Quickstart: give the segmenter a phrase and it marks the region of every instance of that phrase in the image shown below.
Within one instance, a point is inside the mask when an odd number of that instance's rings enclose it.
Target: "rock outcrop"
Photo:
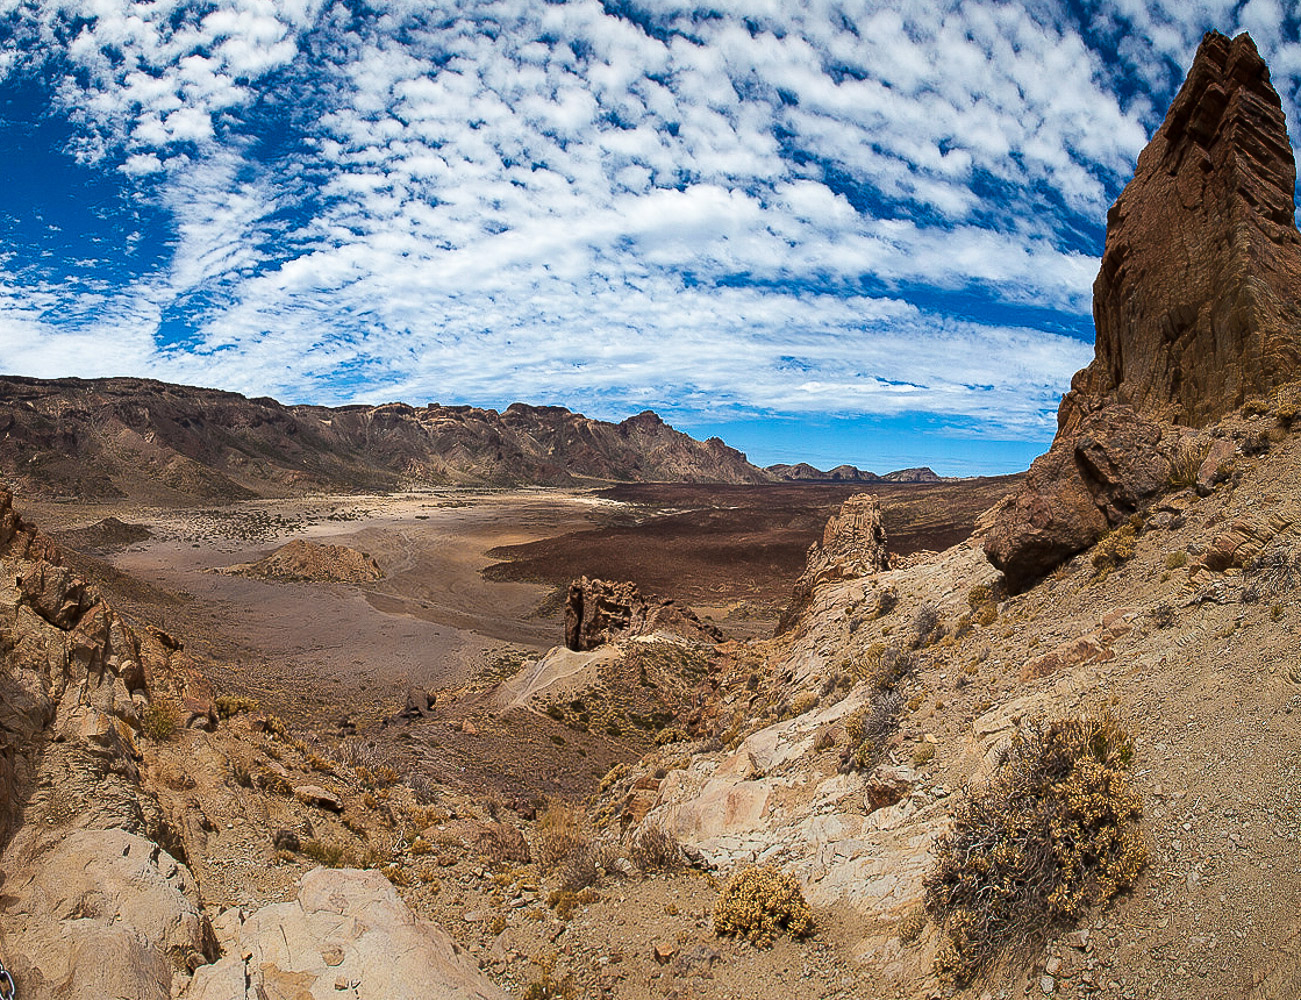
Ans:
[[[777,632],[782,633],[793,627],[808,604],[815,589],[825,583],[870,575],[887,569],[889,565],[885,530],[878,500],[869,494],[857,494],[847,499],[827,523],[821,542],[815,542],[808,550],[806,569],[794,586],[792,597],[779,622]]]
[[[383,876],[374,871],[316,869],[303,877],[296,901],[264,906],[245,919],[237,910],[215,922],[225,958],[197,970],[186,996],[189,1000],[259,1000],[266,997],[292,997],[317,1000],[343,996],[372,1000],[504,1000],[508,996],[480,974],[477,967],[443,930],[415,916]]]
[[[1075,376],[1059,410],[1058,432],[1049,452],[1035,461],[1021,490],[1006,501],[986,534],[985,551],[1013,588],[1019,588],[1090,544],[1165,488],[1173,460],[1190,431],[1295,377],[1301,369],[1301,242],[1294,219],[1295,166],[1279,98],[1250,37],[1206,34],[1187,78],[1156,135],[1140,156],[1135,175],[1109,213],[1106,249],[1094,288],[1095,360]]]
[[[612,582],[584,577],[571,583],[567,593],[565,609],[565,644],[568,649],[580,652],[594,649],[617,640],[663,632],[698,641],[721,642],[724,636],[716,627],[700,620],[690,609],[675,602],[643,596],[634,582]]]
[[[142,787],[137,742],[143,720],[153,713],[206,728],[214,722],[210,690],[176,643],[169,647],[154,630],[136,630],[67,564],[58,546],[17,515],[9,494],[0,490],[0,865],[6,881],[0,908],[0,945],[23,998],[125,996],[166,1000],[192,967],[215,956],[208,927],[199,910],[197,886],[184,864],[184,847],[156,799]]]

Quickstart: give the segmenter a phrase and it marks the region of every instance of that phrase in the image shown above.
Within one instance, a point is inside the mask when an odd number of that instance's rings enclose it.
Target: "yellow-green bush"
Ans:
[[[785,932],[798,939],[813,931],[812,913],[795,878],[771,866],[750,866],[732,876],[716,903],[713,911],[714,931],[718,936],[731,935],[745,938],[758,947],[770,946],[778,933]]]
[[[216,697],[215,706],[219,717],[224,720],[242,712],[256,712],[259,708],[259,702],[251,697],[239,695],[225,695]]]
[[[181,722],[180,710],[175,703],[160,695],[155,695],[149,702],[141,714],[141,730],[144,735],[158,742],[164,742],[173,738],[179,730]]]
[[[1116,528],[1102,537],[1095,546],[1092,556],[1092,562],[1097,576],[1102,579],[1114,568],[1133,557],[1136,549],[1137,526],[1131,521]]]
[[[1033,721],[1014,738],[1002,765],[984,789],[965,795],[956,805],[953,829],[936,843],[934,864],[925,881],[927,910],[948,938],[937,960],[937,971],[952,984],[965,984],[1003,948],[1036,944],[1058,928],[1079,918],[1087,907],[1105,902],[1130,885],[1147,862],[1146,847],[1139,828],[1142,802],[1130,783],[1133,742],[1108,712],[1051,722]]]

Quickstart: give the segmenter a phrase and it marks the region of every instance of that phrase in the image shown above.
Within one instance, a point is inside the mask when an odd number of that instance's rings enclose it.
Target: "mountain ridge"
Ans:
[[[0,375],[0,474],[29,496],[70,494],[82,497],[218,502],[318,491],[384,491],[425,485],[506,486],[529,485],[569,486],[589,482],[639,481],[761,483],[771,478],[718,438],[698,441],[674,429],[649,409],[615,424],[591,419],[562,407],[513,403],[502,411],[463,405],[392,403],[330,407],[308,404],[286,405],[268,397],[248,397],[227,390],[181,386],[150,379],[126,378],[48,380]]]

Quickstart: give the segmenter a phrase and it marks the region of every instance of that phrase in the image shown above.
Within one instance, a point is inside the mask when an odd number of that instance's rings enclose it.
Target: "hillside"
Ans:
[[[43,380],[0,376],[0,477],[26,497],[130,498],[151,502],[217,502],[318,491],[381,491],[430,485],[570,485],[586,482],[691,482],[762,483],[770,477],[716,438],[701,443],[671,428],[650,410],[615,424],[592,420],[561,407],[536,407],[515,403],[502,412],[465,406],[285,406],[271,399],[132,378]]]

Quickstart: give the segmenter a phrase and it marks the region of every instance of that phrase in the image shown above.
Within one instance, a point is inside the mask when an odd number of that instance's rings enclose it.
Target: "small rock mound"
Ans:
[[[343,545],[320,544],[301,540],[293,540],[266,557],[253,563],[245,563],[223,568],[220,572],[258,579],[289,581],[359,583],[373,582],[382,579],[384,575],[377,562],[367,554]]]
[[[124,522],[112,515],[92,524],[84,527],[58,532],[57,537],[59,541],[73,548],[85,550],[99,550],[123,547],[150,539],[154,537],[152,531],[142,525]]]
[[[709,642],[721,642],[724,636],[716,627],[700,620],[690,609],[671,600],[643,596],[634,582],[611,582],[584,577],[570,584],[565,604],[565,645],[572,651],[588,651],[618,639],[667,632],[687,638]]]

